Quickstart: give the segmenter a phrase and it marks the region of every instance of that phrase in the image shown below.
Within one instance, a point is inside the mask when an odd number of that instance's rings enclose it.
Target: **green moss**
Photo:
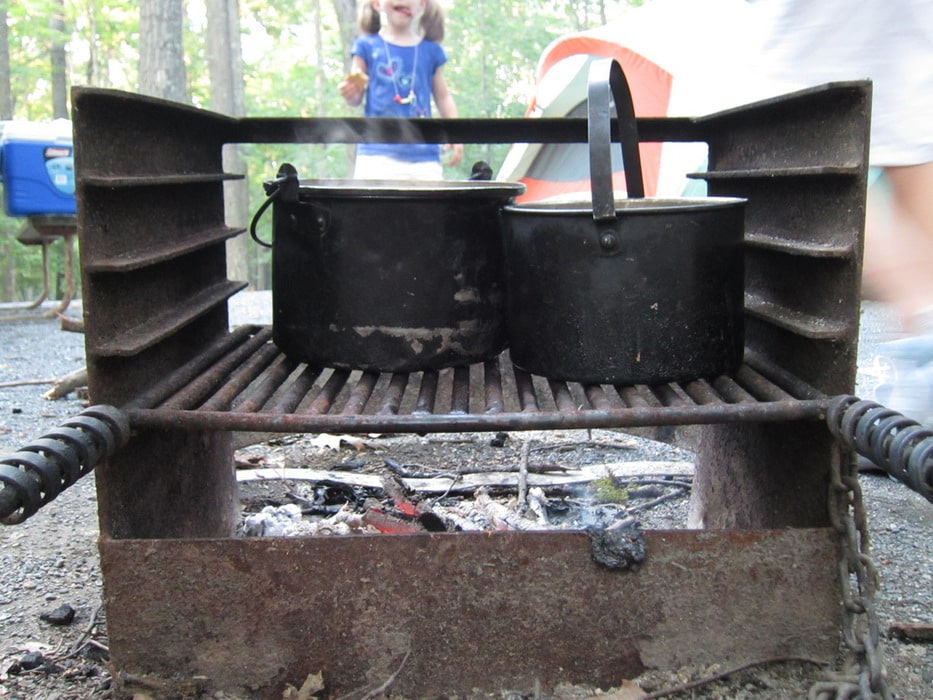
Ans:
[[[628,487],[618,487],[611,475],[594,481],[590,483],[593,491],[593,498],[596,503],[627,503],[629,496]]]

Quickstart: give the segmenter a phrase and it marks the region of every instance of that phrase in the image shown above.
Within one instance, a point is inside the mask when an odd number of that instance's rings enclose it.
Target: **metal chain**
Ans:
[[[854,698],[865,700],[889,700],[893,697],[888,689],[885,677],[879,623],[875,606],[875,595],[878,585],[877,571],[870,557],[870,541],[866,513],[855,462],[843,453],[839,442],[833,442],[831,458],[831,482],[829,492],[829,510],[832,527],[838,535],[840,546],[839,571],[843,605],[843,639],[854,663],[851,672],[836,676],[831,681],[818,683],[810,688],[809,700],[840,700]]]

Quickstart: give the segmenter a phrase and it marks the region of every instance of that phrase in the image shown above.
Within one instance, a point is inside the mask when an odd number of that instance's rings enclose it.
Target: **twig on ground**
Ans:
[[[358,700],[371,700],[381,694],[382,694],[391,687],[404,667],[411,653],[411,648],[405,654],[398,667],[381,685],[363,694]],[[348,700],[357,690],[337,698],[337,700]]]
[[[458,474],[448,474],[450,473],[444,475],[447,476],[451,479],[451,481],[446,491],[431,502],[432,506],[436,504],[448,496],[455,485],[460,481],[462,477]]]
[[[89,622],[78,639],[72,646],[68,653],[61,660],[72,658],[78,654],[88,642],[92,641],[90,637],[98,623],[98,618],[103,606],[99,604],[92,614]]]
[[[4,382],[0,383],[0,388],[11,388],[23,386],[53,384],[59,380],[55,379],[39,379],[35,380],[20,380]]]
[[[567,451],[583,447],[630,450],[637,447],[634,441],[630,442],[619,440],[597,440],[590,439],[586,440],[563,442],[549,445],[545,444],[535,448],[535,451]]]
[[[784,656],[777,656],[756,660],[712,675],[708,677],[644,695],[643,700],[653,700],[686,692],[693,689],[719,681],[740,672],[754,667],[777,663],[794,662],[801,662],[821,666],[826,666],[827,662],[806,657]]]
[[[84,333],[84,323],[83,319],[71,317],[60,313],[56,314],[60,321],[60,329],[67,332]]]
[[[55,380],[51,389],[43,395],[45,399],[53,400],[65,397],[74,390],[88,385],[88,376],[86,367],[67,374]]]
[[[531,444],[531,440],[525,440],[522,447],[518,476],[517,489],[517,505],[520,513],[524,512],[527,506],[527,496],[528,486],[527,482],[528,474],[528,462]]]
[[[92,646],[108,654],[110,653],[109,646],[102,643],[92,638],[85,641],[85,646]]]
[[[662,503],[671,500],[684,496],[690,489],[678,488],[678,490],[669,493],[647,502],[635,505],[628,508],[630,512],[644,511]]]

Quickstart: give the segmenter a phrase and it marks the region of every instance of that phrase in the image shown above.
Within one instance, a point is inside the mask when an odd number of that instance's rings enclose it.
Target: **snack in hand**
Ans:
[[[354,71],[347,75],[345,80],[356,87],[361,91],[365,91],[369,81],[368,75],[358,71]]]

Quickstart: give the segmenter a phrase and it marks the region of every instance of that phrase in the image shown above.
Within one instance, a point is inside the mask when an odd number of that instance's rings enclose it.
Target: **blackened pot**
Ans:
[[[744,296],[744,199],[719,197],[652,199],[643,196],[636,124],[626,81],[619,65],[611,59],[594,62],[590,72],[589,127],[592,205],[524,204],[503,208],[510,359],[528,372],[558,379],[588,383],[628,384],[686,380],[731,371],[741,362],[744,344],[743,306]],[[617,108],[629,199],[615,200],[611,180],[609,99],[610,89]]]
[[[494,357],[506,346],[500,209],[525,189],[520,183],[478,181],[392,182],[324,180],[283,183],[283,189],[273,197],[273,340],[287,356],[314,365],[388,372],[412,372],[473,363]]]

